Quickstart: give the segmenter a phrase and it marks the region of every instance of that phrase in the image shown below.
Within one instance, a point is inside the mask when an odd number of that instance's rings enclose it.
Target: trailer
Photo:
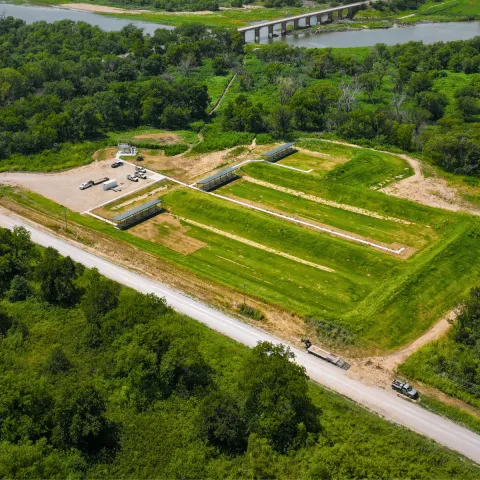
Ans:
[[[308,353],[315,356],[336,366],[345,370],[349,369],[351,365],[344,360],[340,357],[317,346],[311,344],[311,342],[307,339],[301,341],[305,344]]]
[[[103,190],[106,191],[118,187],[118,184],[116,180],[115,179],[111,179],[109,180],[104,182],[103,185]]]
[[[102,183],[107,182],[109,179],[109,177],[102,177],[102,178],[95,180],[93,180],[91,181],[93,185],[98,185]]]

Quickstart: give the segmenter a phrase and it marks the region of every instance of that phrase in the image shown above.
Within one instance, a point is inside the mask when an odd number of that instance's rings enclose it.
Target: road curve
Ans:
[[[355,379],[350,378],[346,372],[308,354],[304,351],[293,347],[297,362],[305,367],[309,377],[328,388],[349,398],[388,419],[434,440],[440,444],[458,452],[480,464],[480,436],[444,418],[427,411],[415,404],[396,396],[393,392],[366,385]],[[32,240],[38,244],[55,248],[64,256],[68,256],[90,268],[96,267],[104,276],[144,293],[154,293],[166,299],[169,305],[178,311],[239,342],[251,347],[255,346],[259,340],[282,344],[281,340],[263,331],[242,322],[160,283],[135,273],[71,244],[67,241],[39,229],[22,220],[0,213],[0,227],[11,228],[22,225],[30,231]]]

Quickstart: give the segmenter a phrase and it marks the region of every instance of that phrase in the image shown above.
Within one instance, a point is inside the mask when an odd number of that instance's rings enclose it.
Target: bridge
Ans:
[[[371,4],[373,0],[368,0],[346,5],[342,5],[337,7],[325,9],[320,11],[314,11],[294,16],[256,24],[239,28],[238,32],[242,34],[245,42],[246,38],[246,32],[254,31],[254,38],[255,42],[260,42],[260,32],[262,28],[268,28],[268,38],[273,37],[275,26],[280,26],[280,31],[282,36],[287,35],[287,23],[292,22],[294,29],[298,29],[300,25],[300,20],[305,19],[305,27],[310,27],[312,19],[319,25],[323,23],[329,23],[333,21],[335,13],[337,21],[342,19],[346,9],[346,18],[352,19],[355,14],[362,6],[366,6]]]

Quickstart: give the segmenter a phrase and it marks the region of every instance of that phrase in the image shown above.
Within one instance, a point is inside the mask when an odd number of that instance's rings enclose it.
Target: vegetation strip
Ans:
[[[193,220],[188,219],[184,217],[179,218],[184,222],[196,226],[200,228],[208,230],[226,237],[254,247],[286,258],[294,261],[300,263],[328,272],[333,273],[335,272],[335,270],[325,266],[317,264],[271,248],[244,238],[201,223]]]
[[[394,217],[381,215],[377,213],[357,207],[328,200],[315,196],[267,182],[246,175],[242,177],[246,181],[289,194],[298,196],[317,203],[344,210],[382,220],[386,220],[407,225],[413,224],[412,222]]]

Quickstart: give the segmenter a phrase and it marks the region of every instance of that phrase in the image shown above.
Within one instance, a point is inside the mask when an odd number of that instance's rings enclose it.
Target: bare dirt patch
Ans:
[[[324,140],[324,141],[348,146],[355,148],[362,148],[399,157],[408,162],[414,171],[414,175],[391,184],[386,187],[378,190],[389,195],[407,199],[418,203],[446,210],[459,212],[461,211],[470,213],[476,215],[480,215],[480,209],[466,203],[455,189],[448,185],[445,180],[436,175],[425,177],[422,168],[422,163],[418,160],[403,154],[397,154],[390,152],[363,147],[346,142],[331,140]]]
[[[153,182],[151,175],[146,179],[135,183],[126,179],[126,175],[135,173],[134,167],[127,163],[116,169],[111,169],[111,160],[104,160],[63,172],[43,174],[45,173],[37,173],[7,172],[0,174],[0,184],[17,185],[39,194],[69,208],[74,211],[79,212],[87,211],[104,202],[111,201],[142,186],[148,185]],[[117,180],[122,191],[116,192],[112,190],[104,191],[101,184],[83,190],[79,190],[79,185],[90,180],[96,180],[105,177]]]
[[[177,143],[181,142],[181,138],[178,134],[170,133],[152,133],[148,134],[144,134],[138,135],[133,138],[138,139],[150,139],[160,143],[163,145],[168,145]]]
[[[180,221],[167,213],[162,213],[129,229],[129,233],[140,237],[150,241],[159,243],[179,253],[186,255],[190,254],[206,246],[207,244],[186,234],[190,229],[188,226],[182,225]]]
[[[93,154],[92,158],[96,161],[110,160],[114,161],[117,152],[117,148],[115,147],[110,147],[98,150]]]
[[[183,182],[190,183],[197,179],[203,178],[213,170],[218,167],[229,164],[247,157],[249,153],[248,149],[237,156],[231,156],[232,149],[219,151],[200,155],[193,155],[183,154],[169,157],[159,154],[153,155],[147,152],[141,152],[145,160],[140,163],[151,169],[155,170]]]
[[[463,201],[456,190],[449,186],[445,180],[435,175],[428,177],[424,175],[420,161],[404,155],[397,155],[407,161],[414,170],[414,175],[401,180],[386,187],[379,190],[390,195],[408,199],[415,202],[451,211],[467,211],[476,215],[480,215],[480,210],[476,208],[469,206]]]

